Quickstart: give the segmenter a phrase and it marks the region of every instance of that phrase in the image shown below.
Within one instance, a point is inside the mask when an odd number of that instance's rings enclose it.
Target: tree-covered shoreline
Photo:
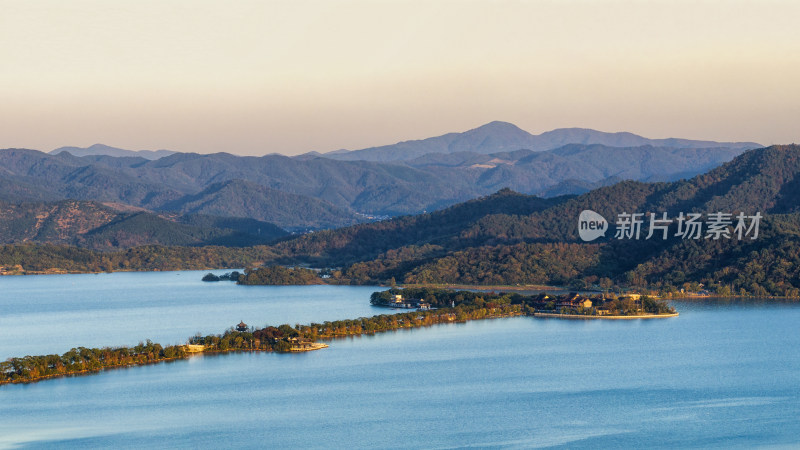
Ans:
[[[215,353],[237,351],[290,352],[307,344],[321,340],[437,324],[517,315],[521,314],[521,306],[502,301],[490,308],[467,303],[460,304],[455,308],[390,315],[379,315],[368,318],[349,319],[291,326],[287,324],[241,331],[231,328],[221,334],[190,337],[188,345],[202,346],[203,352]],[[132,347],[102,348],[90,348],[80,347],[72,349],[62,355],[43,355],[10,358],[0,364],[0,384],[25,383],[66,376],[99,372],[107,369],[136,366],[188,358],[192,355],[187,345],[163,346],[148,340]]]
[[[61,355],[46,355],[11,358],[0,364],[0,384],[33,382],[51,378],[99,372],[115,368],[129,367],[189,358],[195,348],[202,352],[219,353],[237,351],[290,352],[314,349],[313,344],[323,340],[439,324],[536,314],[536,297],[512,293],[492,293],[424,288],[414,288],[403,290],[394,289],[375,293],[370,297],[373,304],[381,304],[383,298],[396,294],[423,298],[432,305],[432,309],[380,315],[292,326],[287,324],[254,328],[241,324],[238,330],[232,327],[221,334],[191,336],[186,345],[163,346],[148,340],[132,347],[74,348]]]
[[[261,246],[238,248],[215,246],[194,247],[160,246],[156,245],[139,247],[118,251],[106,252],[52,244],[0,244],[0,274],[92,273],[126,271],[152,271],[230,269],[256,266],[275,258],[276,254],[271,247]]]
[[[257,285],[316,284],[379,285],[470,285],[480,289],[500,285],[519,286],[548,284],[574,290],[598,289],[607,290],[623,290],[631,288],[669,298],[685,298],[700,293],[706,296],[746,298],[759,297],[796,299],[800,297],[800,288],[795,288],[799,263],[800,245],[782,245],[779,251],[772,252],[770,242],[778,237],[767,220],[765,227],[765,247],[748,254],[743,248],[737,251],[737,259],[724,264],[714,253],[704,254],[704,247],[694,245],[692,252],[671,260],[662,255],[657,264],[644,264],[616,276],[612,273],[596,272],[592,264],[612,265],[607,270],[615,270],[613,262],[627,257],[625,252],[610,254],[594,244],[523,244],[507,247],[478,248],[418,266],[403,261],[405,253],[389,253],[401,259],[391,262],[381,258],[340,268],[312,270],[299,276],[277,276],[268,273],[282,271],[274,262],[286,259],[273,247],[233,248],[219,247],[175,247],[147,246],[116,252],[102,252],[57,245],[20,244],[0,246],[0,275],[87,273],[130,271],[207,270],[248,267],[255,275],[240,284]],[[679,267],[665,271],[676,259],[687,265],[699,260],[714,265],[715,274]],[[657,268],[661,277],[655,282],[647,282]],[[486,275],[476,278],[467,275],[478,270]],[[520,276],[523,265],[533,276]],[[793,239],[794,233],[784,236],[789,240]],[[271,267],[258,267],[268,261]],[[293,269],[301,272],[309,269]]]

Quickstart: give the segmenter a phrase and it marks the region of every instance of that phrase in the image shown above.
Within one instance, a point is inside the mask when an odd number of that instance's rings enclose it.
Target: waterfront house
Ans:
[[[400,295],[394,295],[390,300],[388,304],[391,308],[413,309],[417,309],[426,310],[431,309],[430,303],[426,303],[421,299],[405,299]]]
[[[639,308],[642,304],[641,295],[639,294],[626,294],[626,295],[619,297],[619,300],[623,302],[631,302]]]
[[[304,338],[293,337],[288,339],[288,341],[291,345],[291,351],[298,351],[308,349],[312,347],[312,341]]]
[[[597,314],[600,315],[608,315],[611,313],[610,309],[606,306],[597,306],[596,309]]]
[[[541,293],[533,298],[532,301],[533,306],[537,308],[544,308],[548,303],[552,301],[554,302],[556,299],[545,293]]]
[[[582,296],[576,293],[571,293],[559,299],[556,305],[560,308],[564,307],[569,308],[592,308],[592,301],[588,297]]]

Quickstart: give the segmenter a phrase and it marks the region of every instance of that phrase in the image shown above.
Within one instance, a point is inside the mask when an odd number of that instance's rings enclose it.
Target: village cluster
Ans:
[[[533,308],[535,312],[590,315],[610,315],[622,313],[631,314],[644,309],[643,301],[640,294],[631,293],[618,296],[613,294],[598,294],[589,296],[575,292],[560,295],[544,293],[531,297],[526,303]],[[400,294],[394,294],[386,305],[392,308],[406,309],[428,310],[432,308],[430,304],[421,299],[407,298]]]

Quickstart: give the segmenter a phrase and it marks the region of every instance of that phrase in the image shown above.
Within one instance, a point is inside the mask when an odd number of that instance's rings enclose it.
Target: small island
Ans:
[[[255,268],[249,268],[243,273],[236,271],[219,276],[209,273],[202,278],[203,281],[211,282],[222,281],[232,281],[242,285],[279,285],[283,286],[294,285],[305,285],[324,284],[324,281],[319,272],[311,269],[296,267],[287,267],[276,265],[274,266]]]
[[[218,276],[210,272],[203,276],[202,281],[207,282],[229,281],[238,282],[242,275],[239,271],[229,272]]]
[[[611,295],[605,295],[601,294],[588,296],[573,292],[559,296],[542,293],[529,299],[529,304],[534,308],[533,317],[547,317],[581,319],[642,319],[675,317],[679,314],[665,300],[639,294]]]
[[[521,305],[524,314],[536,317],[595,319],[635,319],[675,317],[679,314],[665,300],[638,294],[628,294],[620,295],[606,294],[586,295],[574,292],[560,295],[544,293],[528,296],[517,293],[506,294],[480,293],[465,291],[453,291],[423,287],[419,288],[392,289],[372,294],[371,303],[375,305],[392,308],[425,310],[456,305],[464,301],[482,303],[493,302],[500,298],[507,299],[513,304]]]

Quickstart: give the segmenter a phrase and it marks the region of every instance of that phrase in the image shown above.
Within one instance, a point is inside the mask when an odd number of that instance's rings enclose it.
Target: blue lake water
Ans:
[[[0,360],[15,356],[63,353],[74,347],[129,346],[146,339],[163,344],[181,344],[196,333],[217,334],[241,322],[256,326],[317,322],[382,314],[387,310],[369,305],[369,294],[382,288],[369,287],[290,286],[239,286],[229,281],[203,282],[201,277],[209,271],[183,271],[179,272],[123,272],[108,274],[97,274],[0,277]],[[212,271],[220,275],[226,271]]]
[[[554,447],[575,448],[796,447],[800,442],[800,306],[793,304],[708,303],[675,303],[682,316],[673,319],[622,321],[570,321],[554,319],[514,318],[445,325],[332,341],[329,349],[301,354],[244,353],[193,357],[188,360],[0,388],[0,447],[141,447],[214,448],[239,446],[277,448],[353,448]],[[369,289],[345,287],[286,288],[282,296],[235,286],[182,286],[185,274],[147,274],[146,279],[185,301],[169,308],[211,309],[215,315],[213,292],[232,289],[224,298],[240,298],[231,304],[259,303],[233,295],[261,295],[298,316],[276,322],[309,322],[381,313],[368,306]],[[195,331],[216,331],[242,319],[237,311],[215,321],[196,312],[205,323]],[[158,308],[158,299],[138,299],[135,290],[116,309]],[[361,296],[348,313],[323,304]],[[63,304],[88,301],[76,286],[74,298],[64,295]],[[112,314],[104,307],[84,307],[83,315]],[[39,306],[41,313],[59,321],[55,306]],[[136,340],[152,336],[158,327],[149,325]],[[193,292],[196,303],[177,294],[183,288]],[[18,348],[7,349],[5,333],[2,339],[3,353],[21,354]],[[34,322],[38,312],[16,311]],[[62,305],[63,310],[80,317],[78,309]],[[253,322],[276,323],[269,316]],[[265,309],[277,318],[279,310]],[[34,284],[52,282],[43,277]]]

